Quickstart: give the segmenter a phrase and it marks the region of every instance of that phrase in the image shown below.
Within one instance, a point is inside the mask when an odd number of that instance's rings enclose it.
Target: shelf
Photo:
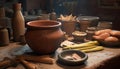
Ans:
[[[103,8],[116,9],[120,9],[120,0],[98,0],[98,6],[99,8]]]

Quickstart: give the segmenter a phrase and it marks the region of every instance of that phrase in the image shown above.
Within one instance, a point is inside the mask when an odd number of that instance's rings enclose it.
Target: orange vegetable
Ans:
[[[113,30],[109,29],[103,29],[105,30],[100,30],[95,32],[95,35],[99,35],[103,33],[109,33]]]
[[[109,33],[114,36],[119,36],[120,38],[120,31],[119,31],[114,30]]]
[[[105,32],[105,33],[100,34],[99,37],[104,40],[105,38],[110,37],[110,34]]]
[[[104,39],[99,36],[93,36],[93,38],[98,40],[102,40]]]
[[[108,37],[104,40],[107,42],[115,42],[119,41],[118,38],[110,36],[111,37]]]

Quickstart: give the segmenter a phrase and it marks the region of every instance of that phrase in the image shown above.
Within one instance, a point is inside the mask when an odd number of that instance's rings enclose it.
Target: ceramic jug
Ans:
[[[13,15],[12,22],[13,36],[13,40],[16,41],[20,41],[21,34],[22,35],[26,34],[25,33],[25,23],[23,15],[21,11],[21,3],[17,3],[13,5],[14,14]]]

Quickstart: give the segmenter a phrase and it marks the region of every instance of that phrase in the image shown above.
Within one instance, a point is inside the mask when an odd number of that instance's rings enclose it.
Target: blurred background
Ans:
[[[100,21],[109,21],[113,23],[113,29],[120,30],[120,21],[119,17],[120,19],[120,13],[119,15],[120,9],[120,0],[0,0],[0,6],[4,6],[6,11],[6,16],[10,18],[11,18],[13,10],[12,9],[12,4],[16,3],[17,2],[23,3],[22,4],[22,11],[24,15],[30,15],[37,16],[42,13],[49,13],[53,11],[56,12],[56,13],[59,18],[60,13],[61,14],[67,15],[72,14],[76,16],[84,15],[87,16],[95,16],[100,17]]]

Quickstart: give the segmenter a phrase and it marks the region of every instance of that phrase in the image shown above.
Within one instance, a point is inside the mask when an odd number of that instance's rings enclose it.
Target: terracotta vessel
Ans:
[[[67,35],[72,36],[72,32],[76,31],[75,30],[76,22],[74,21],[62,21],[62,29],[65,33],[66,32]]]
[[[20,41],[21,37],[21,36],[25,34],[25,23],[23,15],[21,11],[21,3],[15,3],[13,6],[14,14],[13,15],[12,22],[13,36],[13,40],[16,41]]]
[[[4,46],[9,44],[9,40],[8,31],[6,28],[0,28],[0,46]]]
[[[35,52],[39,54],[49,54],[55,52],[55,51],[58,47],[60,44],[62,40],[62,38],[64,34],[61,30],[60,25],[61,27],[61,23],[57,21],[47,20],[37,20],[35,21],[31,21],[27,23],[27,30],[25,34],[26,41],[30,48]]]

